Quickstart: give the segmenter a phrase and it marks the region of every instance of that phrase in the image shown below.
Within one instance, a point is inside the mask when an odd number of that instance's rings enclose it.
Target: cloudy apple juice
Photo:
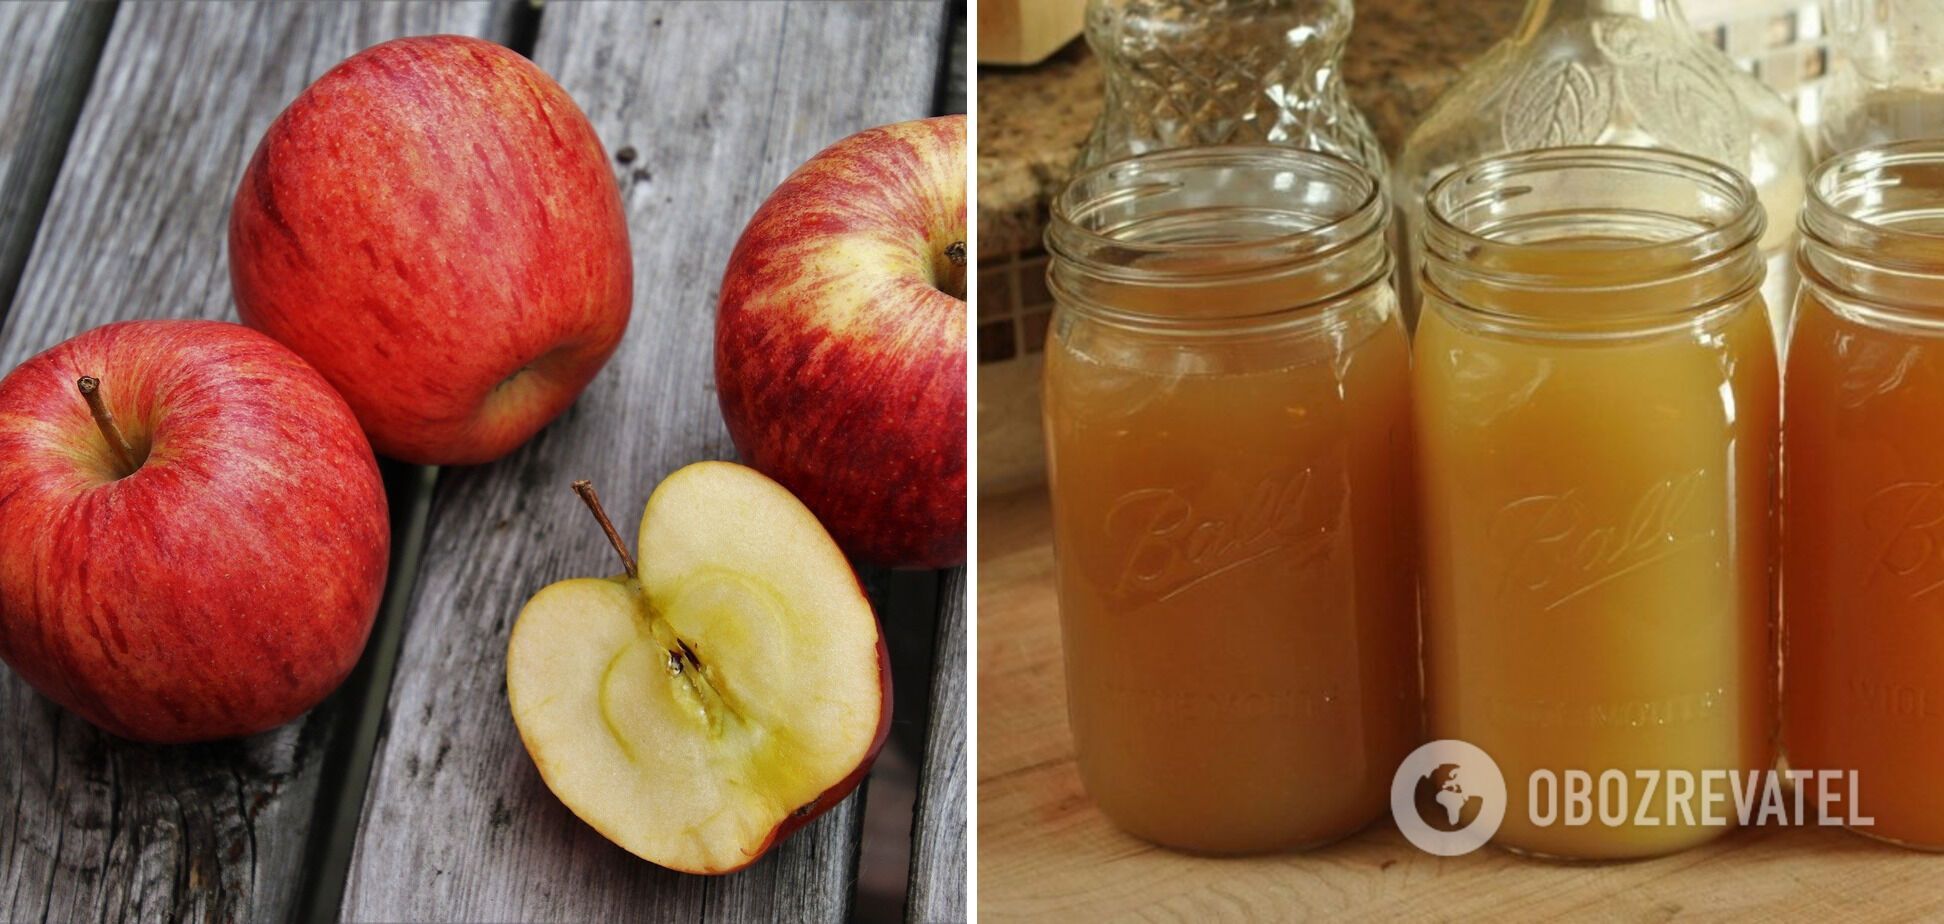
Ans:
[[[1773,483],[1778,451],[1778,384],[1772,335],[1759,291],[1762,266],[1755,247],[1763,222],[1746,180],[1704,161],[1630,150],[1567,149],[1482,161],[1434,187],[1428,205],[1424,302],[1415,336],[1414,384],[1427,714],[1431,738],[1467,741],[1489,755],[1502,773],[1509,802],[1495,844],[1531,853],[1588,860],[1669,853],[1725,833],[1669,789],[1650,789],[1641,779],[1768,770],[1773,760]],[[1581,773],[1627,784],[1608,804],[1617,822],[1570,824],[1548,802],[1543,781]]]
[[[1935,202],[1944,191],[1944,142],[1931,140],[1858,149],[1827,161],[1811,177],[1799,254],[1803,283],[1787,359],[1784,516],[1784,667],[1783,742],[1792,766],[1854,772],[1857,793],[1841,805],[1874,819],[1862,833],[1911,846],[1944,850],[1944,586],[1944,368],[1944,237]]]
[[[1070,721],[1085,789],[1103,812],[1124,830],[1165,845],[1205,852],[1248,852],[1314,845],[1353,832],[1384,811],[1391,773],[1418,738],[1409,462],[1408,347],[1388,281],[1382,200],[1372,179],[1351,165],[1306,152],[1251,150],[1163,155],[1087,173],[1064,195],[1050,240],[1059,308],[1047,349],[1044,398]],[[1172,193],[1116,198],[1129,187],[1170,188]]]

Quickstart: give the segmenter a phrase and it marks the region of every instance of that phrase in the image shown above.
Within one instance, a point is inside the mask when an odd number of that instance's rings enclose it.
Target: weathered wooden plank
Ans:
[[[487,4],[385,4],[368,6],[210,3],[126,5],[119,10],[0,342],[0,369],[93,325],[135,317],[233,317],[224,261],[227,204],[256,139],[281,107],[314,77],[356,49],[402,33],[481,31],[492,16]],[[105,736],[34,694],[10,671],[0,675],[0,921],[288,920],[297,915],[318,841],[311,829],[341,794],[320,789],[326,755],[347,745],[345,730],[360,691],[347,687],[295,724],[253,738],[197,747],[148,747]],[[394,540],[394,568],[404,552]]]
[[[40,1],[0,4],[0,84],[0,319],[6,315],[70,136],[93,77],[114,13],[113,4]]]
[[[871,789],[864,807],[852,918],[873,920],[894,920],[902,917],[910,873],[912,842],[911,829],[928,729],[938,598],[943,571],[899,570],[862,567],[858,573],[881,621],[894,683],[893,721],[886,744],[868,776]]]
[[[493,15],[489,4],[478,2],[301,5],[220,3],[131,4],[121,8],[92,89],[0,342],[0,359],[8,368],[34,352],[105,321],[133,317],[234,317],[225,262],[227,212],[232,194],[253,147],[270,120],[310,81],[353,51],[395,35],[442,31],[481,33]]]
[[[335,920],[342,897],[375,745],[380,730],[424,542],[437,469],[380,458],[392,525],[390,567],[385,595],[365,653],[346,681],[338,704],[338,745],[329,751],[320,770],[306,862],[308,874],[292,916],[296,920],[322,922]]]
[[[928,727],[912,829],[911,865],[906,910],[907,922],[943,922],[967,920],[967,750],[966,593],[965,568],[948,571],[940,587]]]
[[[926,734],[919,767],[919,781],[912,817],[905,915],[907,922],[952,922],[968,920],[967,809],[970,794],[968,788],[966,631],[967,605],[966,568],[961,567],[942,574],[937,599]],[[934,110],[941,114],[966,112],[967,10],[962,4],[947,4],[948,28]]]
[[[967,52],[967,10],[965,4],[947,2],[948,42],[943,51],[943,59],[940,63],[942,74],[934,107],[934,114],[963,114],[967,112],[966,81],[969,56]]]
[[[343,909],[345,920],[610,919],[835,920],[845,916],[855,860],[860,799],[850,799],[748,870],[720,879],[677,875],[636,860],[581,823],[551,796],[523,750],[504,701],[504,652],[511,621],[527,597],[550,581],[610,571],[612,554],[567,486],[575,478],[593,478],[626,535],[632,535],[649,489],[685,462],[732,455],[712,389],[712,326],[719,275],[743,223],[774,184],[820,147],[865,126],[925,115],[931,103],[942,20],[935,4],[806,3],[564,4],[546,8],[533,57],[578,99],[612,153],[633,148],[633,160],[617,166],[631,225],[635,258],[635,314],[624,345],[575,406],[526,447],[492,466],[443,473],[393,691],[388,732],[381,740]]]

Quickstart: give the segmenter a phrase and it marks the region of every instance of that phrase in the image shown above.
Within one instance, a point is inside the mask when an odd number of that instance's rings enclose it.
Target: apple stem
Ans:
[[[638,577],[637,564],[603,508],[593,487],[590,480],[576,480],[572,485],[574,491],[587,505],[599,523],[611,544],[624,563],[625,571],[630,580]]]
[[[100,380],[93,376],[82,376],[77,381],[77,387],[84,398],[96,423],[123,467],[122,476],[132,474],[138,467],[133,447],[129,444],[108,409],[100,392]]]

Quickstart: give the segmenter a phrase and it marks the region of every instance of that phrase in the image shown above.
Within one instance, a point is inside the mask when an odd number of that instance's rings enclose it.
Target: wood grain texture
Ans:
[[[967,919],[967,758],[966,585],[964,567],[948,571],[940,587],[928,729],[913,820],[910,877],[905,918],[910,922],[960,921]]]
[[[0,319],[6,314],[87,91],[114,14],[113,4],[37,1],[0,4]]]
[[[575,819],[547,790],[518,739],[505,699],[504,656],[510,624],[527,598],[550,581],[612,572],[612,553],[568,487],[575,478],[592,478],[625,536],[633,538],[648,492],[683,463],[733,455],[712,388],[713,309],[722,267],[748,215],[790,170],[830,142],[867,126],[926,115],[932,100],[942,20],[934,3],[809,3],[577,4],[547,6],[533,56],[584,107],[611,154],[633,148],[632,161],[615,164],[630,222],[635,265],[635,312],[623,346],[574,407],[519,451],[492,465],[443,473],[434,504],[430,533],[342,910],[345,920],[758,920],[839,920],[848,909],[861,810],[854,796],[745,871],[718,879],[679,875],[645,864]]]
[[[96,324],[132,317],[233,317],[224,260],[224,224],[230,197],[256,138],[285,103],[313,78],[355,50],[396,34],[481,30],[491,15],[485,4],[387,4],[368,6],[209,3],[124,5],[118,12],[0,341],[0,369]],[[311,858],[311,831],[319,806],[319,770],[327,751],[342,746],[344,689],[298,722],[250,739],[193,747],[149,747],[106,737],[35,694],[9,671],[0,685],[0,921],[162,920],[286,920],[294,916]]]
[[[1660,921],[1676,918],[1927,920],[1944,916],[1944,858],[1894,848],[1837,830],[1771,827],[1733,832],[1711,844],[1669,857],[1629,863],[1558,864],[1523,859],[1492,849],[1443,860],[1411,847],[1386,817],[1345,841],[1307,853],[1226,859],[1197,858],[1156,848],[1115,829],[1094,809],[1080,786],[1066,720],[1059,626],[1053,586],[1050,521],[1043,492],[1033,492],[980,503],[978,824],[981,918],[988,920],[1132,920],[1155,921],[1347,919],[1360,920],[1582,919]]]

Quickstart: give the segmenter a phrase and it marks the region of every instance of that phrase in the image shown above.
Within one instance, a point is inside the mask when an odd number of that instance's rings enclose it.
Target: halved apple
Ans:
[[[642,517],[638,569],[586,481],[575,483],[627,567],[621,577],[562,580],[541,590],[525,605],[511,634],[506,672],[514,723],[548,787],[580,818],[630,853],[674,870],[714,874],[739,870],[848,794],[859,784],[885,740],[890,718],[890,676],[879,624],[847,560],[812,513],[783,487],[754,470],[730,463],[704,461],[674,472],[652,493]]]

